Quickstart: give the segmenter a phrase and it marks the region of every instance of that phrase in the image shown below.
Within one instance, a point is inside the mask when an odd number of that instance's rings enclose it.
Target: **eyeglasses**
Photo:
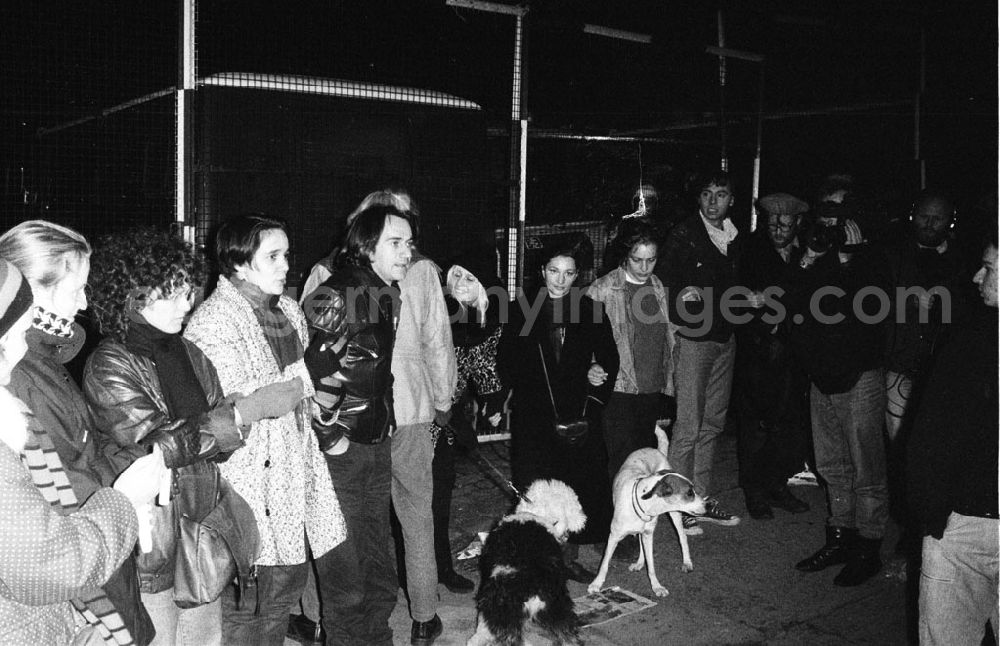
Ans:
[[[786,233],[791,231],[795,226],[795,224],[783,224],[779,222],[769,222],[767,227],[771,230],[779,230]]]

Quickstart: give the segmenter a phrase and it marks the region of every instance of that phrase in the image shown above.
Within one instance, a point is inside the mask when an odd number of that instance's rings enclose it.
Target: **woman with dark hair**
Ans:
[[[307,342],[305,317],[295,301],[283,295],[288,267],[288,239],[284,221],[261,215],[243,215],[222,223],[216,238],[216,252],[222,273],[215,291],[194,312],[184,334],[214,365],[225,397],[266,391],[259,405],[246,412],[236,406],[237,422],[243,430],[245,445],[219,465],[221,473],[253,509],[261,539],[261,553],[256,562],[256,587],[243,602],[228,591],[222,598],[223,644],[282,644],[287,626],[289,609],[298,599],[306,580],[308,552],[317,558],[345,540],[346,529],[335,492],[314,434],[310,432],[312,384],[302,355]]]
[[[342,259],[346,264],[318,287],[306,301],[306,314],[316,333],[305,358],[315,384],[318,410],[313,423],[344,512],[348,530],[347,541],[316,560],[316,571],[322,603],[322,622],[329,644],[363,644],[390,646],[393,642],[389,619],[396,602],[397,583],[389,541],[392,468],[391,435],[397,426],[393,404],[393,346],[400,305],[398,284],[406,275],[412,255],[412,231],[406,214],[391,206],[374,206],[357,214],[346,237]]]
[[[620,367],[612,393],[603,414],[604,438],[608,453],[608,473],[612,481],[629,454],[640,448],[656,446],[654,428],[658,420],[672,420],[674,416],[672,353],[674,343],[673,330],[668,322],[666,295],[662,282],[652,273],[657,263],[659,245],[655,229],[639,217],[624,221],[611,245],[616,268],[594,282],[587,291],[589,296],[603,304],[612,328],[620,360]],[[637,537],[633,536],[622,541],[619,553],[623,559],[636,560],[639,547]]]
[[[224,459],[244,445],[243,432],[236,424],[237,413],[246,425],[262,412],[280,414],[269,409],[276,386],[265,386],[246,398],[224,397],[214,366],[194,344],[180,336],[182,326],[205,276],[202,260],[184,241],[166,232],[142,229],[105,237],[97,243],[92,259],[91,298],[99,327],[106,337],[86,362],[83,389],[105,441],[105,450],[116,463],[128,464],[147,453],[151,444],[161,447],[167,467],[178,470],[178,486],[194,486],[205,479],[185,467],[199,462]],[[179,509],[177,504],[155,508],[151,551],[137,557],[143,600],[158,633],[153,644],[219,644],[221,640],[221,600],[182,611],[173,600],[177,513],[198,511]]]
[[[520,299],[502,333],[497,356],[499,370],[505,384],[513,387],[513,406],[511,463],[515,485],[525,490],[536,478],[557,479],[566,483],[577,493],[587,518],[585,530],[570,536],[565,555],[572,579],[588,584],[594,577],[577,560],[579,544],[597,544],[607,540],[612,512],[610,481],[603,476],[607,468],[607,455],[601,432],[601,415],[617,377],[619,360],[612,331],[601,306],[573,286],[578,274],[574,247],[556,245],[544,250],[541,273],[544,285],[531,304]],[[574,442],[556,434],[554,422],[581,419],[587,419],[589,431]]]

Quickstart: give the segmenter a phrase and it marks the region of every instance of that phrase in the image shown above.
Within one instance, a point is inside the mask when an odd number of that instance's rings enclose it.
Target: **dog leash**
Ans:
[[[512,481],[504,476],[502,472],[497,469],[481,452],[477,450],[474,456],[476,460],[486,464],[489,468],[493,470],[500,479],[514,494],[517,498],[529,504],[533,504],[529,498],[514,485]]]

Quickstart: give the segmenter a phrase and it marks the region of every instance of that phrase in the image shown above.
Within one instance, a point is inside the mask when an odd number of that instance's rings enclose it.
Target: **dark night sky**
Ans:
[[[766,55],[766,110],[771,112],[912,99],[918,87],[921,25],[926,33],[927,87],[923,136],[931,179],[957,190],[969,179],[978,191],[995,186],[997,138],[997,8],[990,2],[827,0],[748,0],[741,2],[666,2],[662,0],[540,0],[532,3],[526,22],[526,112],[535,128],[558,128],[587,133],[650,132],[677,124],[714,121],[718,111],[717,60],[703,51],[717,40],[716,10],[724,10],[727,46]],[[514,18],[447,7],[442,0],[297,0],[282,3],[260,0],[204,0],[199,7],[199,72],[242,71],[315,75],[415,86],[447,91],[475,100],[486,109],[491,125],[503,127],[509,117]],[[177,6],[172,2],[7,2],[0,9],[4,88],[2,129],[5,138],[73,118],[173,84],[175,79]],[[831,166],[851,157],[879,160],[878,123],[851,133],[849,117],[845,128],[830,130],[815,121],[775,122],[766,127],[766,153],[789,156],[788,173],[809,156],[829,156]],[[756,108],[758,75],[755,63],[729,62],[726,110],[732,118],[748,120]],[[581,33],[584,22],[652,34],[653,45],[615,41]],[[688,144],[710,148],[717,145],[718,130],[704,128],[672,134]],[[752,127],[734,128],[731,145],[745,152],[752,144]],[[897,107],[896,121],[904,122],[913,107]],[[877,168],[860,168],[880,182]]]

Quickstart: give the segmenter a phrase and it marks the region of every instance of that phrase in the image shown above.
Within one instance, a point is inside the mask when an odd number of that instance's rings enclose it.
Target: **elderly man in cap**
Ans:
[[[800,469],[808,453],[808,379],[792,355],[788,344],[786,322],[775,322],[782,295],[794,289],[794,277],[801,253],[797,239],[801,217],[809,208],[805,202],[787,193],[774,193],[757,200],[762,225],[749,239],[744,252],[741,277],[744,285],[759,294],[770,288],[765,307],[755,311],[753,320],[738,330],[737,369],[740,416],[738,455],[739,459],[739,483],[744,490],[747,510],[753,519],[773,519],[772,505],[794,514],[804,512],[810,507],[791,493],[786,485],[788,477]]]

